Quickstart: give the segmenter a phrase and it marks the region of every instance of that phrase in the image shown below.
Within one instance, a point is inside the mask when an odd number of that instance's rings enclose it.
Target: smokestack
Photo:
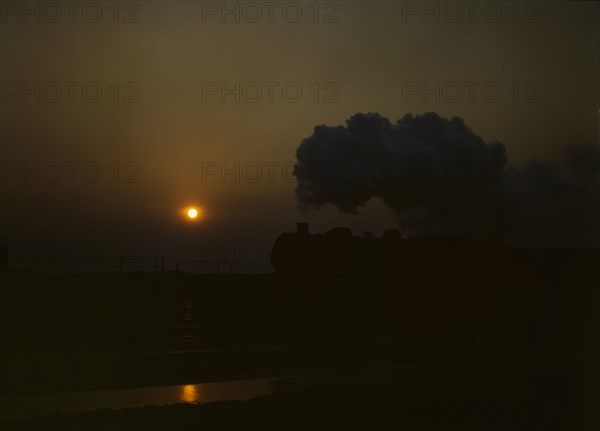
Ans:
[[[303,235],[308,235],[309,233],[309,228],[308,230],[309,224],[304,222],[298,222],[300,223],[296,223],[297,227],[297,233]]]

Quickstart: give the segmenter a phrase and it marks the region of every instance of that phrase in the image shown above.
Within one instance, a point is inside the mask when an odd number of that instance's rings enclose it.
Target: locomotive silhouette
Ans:
[[[274,244],[271,256],[271,262],[277,274],[295,277],[319,277],[345,279],[383,277],[397,275],[401,272],[426,275],[432,271],[463,276],[469,274],[489,275],[490,271],[514,276],[525,273],[543,266],[566,265],[591,266],[600,264],[600,251],[558,247],[548,248],[535,253],[525,248],[492,241],[485,241],[462,235],[420,234],[407,238],[397,229],[387,229],[378,239],[369,232],[363,232],[361,237],[354,236],[348,227],[336,227],[322,234],[310,234],[308,223],[297,223],[297,231],[280,234]]]

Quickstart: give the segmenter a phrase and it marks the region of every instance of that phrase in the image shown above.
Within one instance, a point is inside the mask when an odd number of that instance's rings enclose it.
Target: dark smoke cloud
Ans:
[[[505,145],[496,141],[487,143],[477,135],[458,116],[446,120],[435,113],[417,115],[407,114],[395,123],[375,113],[353,115],[344,126],[331,127],[323,125],[315,127],[313,135],[303,140],[297,150],[294,174],[297,178],[296,196],[300,209],[307,211],[331,204],[343,212],[356,214],[371,198],[380,198],[394,214],[399,225],[409,231],[436,231],[468,234],[489,238],[499,238],[529,241],[539,239],[556,241],[574,239],[583,242],[597,225],[598,181],[600,177],[600,151],[596,148],[571,148],[567,160],[568,175],[563,175],[558,166],[539,160],[532,160],[521,169],[508,163]]]

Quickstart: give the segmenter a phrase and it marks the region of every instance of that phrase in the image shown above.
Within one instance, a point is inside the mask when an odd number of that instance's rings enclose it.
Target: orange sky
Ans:
[[[378,112],[394,121],[406,113],[434,111],[444,116],[459,116],[487,141],[499,140],[507,147],[509,158],[517,162],[537,156],[559,162],[568,144],[591,145],[597,137],[597,74],[598,6],[591,2],[540,2],[534,12],[535,22],[515,22],[514,8],[503,2],[502,18],[492,24],[476,12],[473,22],[448,22],[449,15],[430,16],[427,21],[402,9],[408,2],[338,2],[320,11],[319,20],[333,19],[339,22],[316,22],[312,2],[299,2],[304,13],[298,23],[290,23],[276,11],[270,24],[267,19],[251,24],[247,16],[221,23],[220,14],[207,15],[202,5],[222,2],[142,2],[136,2],[135,23],[116,22],[107,5],[98,23],[89,23],[75,12],[73,24],[65,19],[53,24],[43,15],[39,22],[3,12],[0,32],[2,93],[0,143],[3,168],[0,237],[13,240],[44,239],[138,242],[149,250],[174,250],[193,255],[197,241],[271,241],[282,231],[291,230],[297,220],[308,220],[316,231],[339,225],[378,232],[394,224],[391,216],[380,202],[371,202],[360,216],[341,215],[332,209],[305,216],[296,212],[293,177],[283,168],[294,162],[295,149],[317,124],[339,125],[356,112]],[[465,92],[470,81],[481,87],[493,82],[504,94],[498,102],[487,101],[477,89],[473,101],[464,96],[454,101],[405,93],[416,84],[450,91],[449,82]],[[38,162],[45,178],[60,164],[62,179],[53,182],[12,173],[16,166],[35,170]],[[205,208],[206,219],[191,226],[181,216],[181,210],[191,204]],[[222,104],[221,95],[202,93],[222,83],[232,90],[239,82],[238,103],[230,93]],[[86,101],[82,90],[87,85],[87,98],[98,86],[103,92],[97,103]],[[298,86],[303,94],[296,103],[286,99]],[[94,183],[89,177],[100,167],[103,177]],[[73,182],[68,181],[68,163],[75,163]],[[76,83],[71,104],[66,83]],[[36,90],[41,102],[18,86]],[[257,83],[263,97],[253,103]],[[57,84],[63,96],[54,104]],[[533,11],[520,10],[519,21]],[[272,102],[268,97],[269,84],[274,90]]]

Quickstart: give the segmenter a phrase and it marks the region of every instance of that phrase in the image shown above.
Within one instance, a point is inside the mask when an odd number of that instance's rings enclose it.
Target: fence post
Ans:
[[[0,244],[0,268],[7,268],[8,266],[8,247],[4,244]]]

